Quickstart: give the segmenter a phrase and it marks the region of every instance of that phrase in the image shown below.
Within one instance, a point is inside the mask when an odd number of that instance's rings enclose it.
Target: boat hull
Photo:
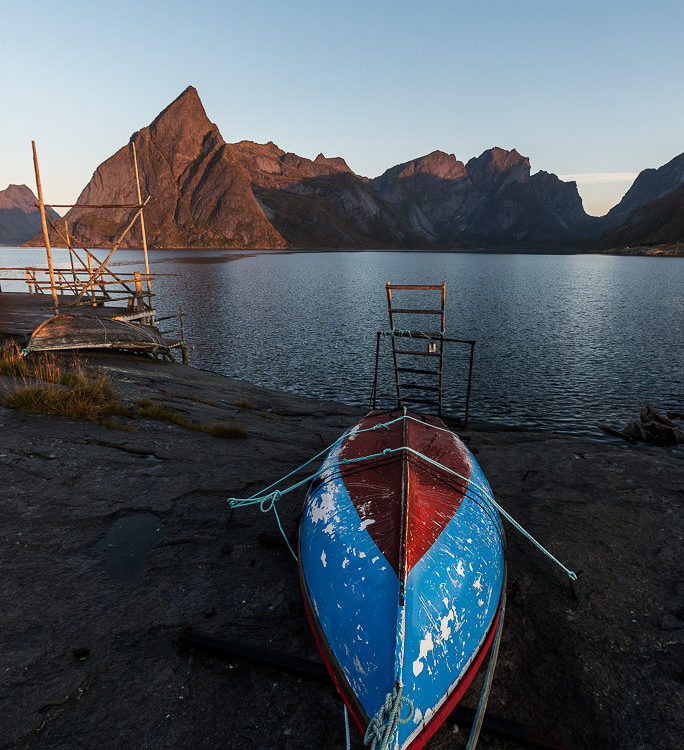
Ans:
[[[100,315],[60,314],[43,321],[34,330],[25,349],[29,352],[39,352],[84,349],[110,349],[167,353],[170,348],[159,332],[151,326],[134,321],[127,321]]]
[[[396,748],[421,748],[462,695],[489,647],[496,623],[505,570],[505,542],[499,516],[490,501],[491,491],[473,455],[438,419],[413,413],[372,412],[344,435],[326,455],[320,476],[309,489],[300,530],[300,579],[309,620],[323,658],[356,723],[363,730],[398,683],[414,707],[410,722],[398,725]]]

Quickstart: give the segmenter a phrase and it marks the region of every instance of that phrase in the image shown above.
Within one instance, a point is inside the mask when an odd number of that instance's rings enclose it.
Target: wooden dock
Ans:
[[[15,292],[0,292],[0,338],[15,338],[23,341],[28,339],[33,331],[38,325],[54,316],[52,295]],[[130,322],[150,315],[149,308],[142,312],[130,311],[127,307],[98,305],[94,306],[80,305],[76,308],[72,306],[76,296],[70,295],[58,295],[60,311],[65,313],[76,312],[80,316],[116,319]]]

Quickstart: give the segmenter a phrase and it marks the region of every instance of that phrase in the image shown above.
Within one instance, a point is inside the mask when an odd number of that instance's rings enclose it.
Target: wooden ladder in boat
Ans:
[[[437,415],[441,416],[445,324],[445,281],[438,285],[395,285],[388,281],[386,287],[397,397],[399,406],[404,406],[404,402],[431,405],[437,408]],[[393,291],[427,291],[441,293],[441,305],[437,308],[408,308],[395,306],[396,302],[393,298]],[[439,317],[439,331],[400,329],[395,328],[395,315],[416,315]],[[406,357],[424,357],[425,366],[403,366],[400,362]],[[403,375],[420,376],[420,380],[412,377],[412,382],[402,382]]]

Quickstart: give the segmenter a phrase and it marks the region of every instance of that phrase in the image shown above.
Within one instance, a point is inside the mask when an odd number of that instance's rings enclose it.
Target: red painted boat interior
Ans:
[[[359,515],[371,537],[395,571],[398,573],[402,523],[402,484],[403,464],[407,459],[409,467],[406,508],[407,526],[407,574],[433,544],[453,516],[464,497],[468,484],[411,454],[401,452],[341,467],[342,478]],[[470,465],[466,449],[452,435],[438,418],[408,413],[416,419],[441,429],[436,430],[412,420],[401,420],[386,428],[357,433],[345,439],[340,452],[340,459],[352,459],[382,452],[386,448],[397,448],[403,445],[406,430],[406,445],[440,463],[468,479],[470,475]],[[400,416],[401,412],[372,412],[360,424],[360,429],[366,429]]]

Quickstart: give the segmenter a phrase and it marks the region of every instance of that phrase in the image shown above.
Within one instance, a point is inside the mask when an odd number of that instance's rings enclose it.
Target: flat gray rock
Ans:
[[[183,626],[319,661],[300,598],[296,563],[279,537],[275,519],[254,509],[228,510],[227,497],[251,495],[321,450],[361,416],[357,409],[262,389],[206,372],[139,358],[111,355],[94,362],[108,372],[121,399],[131,404],[147,397],[205,426],[215,421],[236,422],[250,434],[246,440],[220,439],[169,423],[136,417],[134,432],[0,408],[0,571],[0,748],[344,748],[343,704],[332,689],[238,660],[225,661],[179,650],[174,641]],[[544,434],[499,431],[466,433],[500,503],[569,567],[581,572],[573,600],[566,576],[506,523],[509,559],[509,606],[488,710],[572,748],[679,748],[682,735],[681,647],[683,639],[681,490],[684,476],[681,450],[646,448]],[[282,498],[278,507],[286,534],[295,543],[304,494],[300,491]],[[469,729],[447,724],[436,733],[429,748],[464,748]],[[479,748],[513,748],[514,744],[483,734]],[[477,705],[477,683],[463,702]],[[362,747],[355,731],[352,747]]]

